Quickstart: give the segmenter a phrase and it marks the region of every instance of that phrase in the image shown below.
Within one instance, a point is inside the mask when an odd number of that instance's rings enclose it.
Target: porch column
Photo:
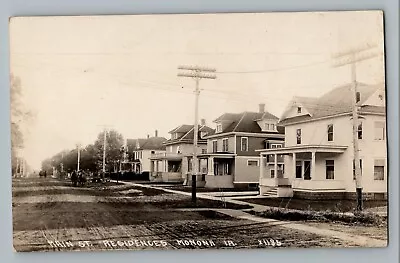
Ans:
[[[277,178],[278,176],[277,172],[278,170],[277,159],[277,155],[275,152],[274,157],[274,177]]]
[[[263,155],[261,152],[260,159],[260,173],[259,180],[259,184],[261,184],[262,179],[264,176],[264,162],[265,160]]]
[[[214,175],[214,157],[209,157],[208,160],[208,173],[206,174],[210,175]]]
[[[292,175],[293,177],[291,178],[296,178],[296,153],[293,153],[293,157],[292,162],[293,160],[292,167],[293,172],[292,170]]]
[[[150,161],[150,172],[153,173],[154,171],[154,162],[156,161]]]
[[[134,165],[135,164],[131,163],[131,171],[134,171]]]
[[[155,169],[157,173],[159,170],[159,162],[160,161],[156,160],[156,169]]]
[[[311,170],[310,172],[311,180],[314,180],[315,178],[315,171],[316,155],[315,157],[316,153],[317,152],[313,151],[311,153],[312,157],[311,164]]]

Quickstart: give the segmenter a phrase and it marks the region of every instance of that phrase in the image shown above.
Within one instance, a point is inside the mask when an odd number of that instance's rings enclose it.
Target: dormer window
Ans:
[[[264,130],[267,131],[276,131],[276,124],[274,123],[269,122],[265,122],[264,126]]]
[[[217,124],[216,131],[218,132],[222,132],[222,124]]]
[[[172,139],[178,139],[178,133],[173,133],[172,135]]]
[[[302,113],[302,107],[298,106],[300,107],[297,107],[297,112],[298,114]]]

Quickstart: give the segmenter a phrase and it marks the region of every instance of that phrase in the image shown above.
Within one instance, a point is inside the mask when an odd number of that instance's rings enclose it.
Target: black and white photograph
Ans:
[[[69,16],[17,16],[9,19],[10,49],[11,141],[13,246],[15,252],[146,250],[331,248],[384,247],[388,246],[388,175],[384,27],[382,10],[356,11],[184,14]]]

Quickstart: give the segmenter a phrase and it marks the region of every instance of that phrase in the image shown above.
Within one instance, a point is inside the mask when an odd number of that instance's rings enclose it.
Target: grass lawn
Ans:
[[[289,198],[250,198],[248,199],[241,199],[241,201],[268,206],[293,209],[300,210],[328,211],[337,212],[351,212],[355,210],[356,206],[356,200],[312,200]],[[385,206],[389,205],[387,201],[364,201],[363,204],[365,209]]]

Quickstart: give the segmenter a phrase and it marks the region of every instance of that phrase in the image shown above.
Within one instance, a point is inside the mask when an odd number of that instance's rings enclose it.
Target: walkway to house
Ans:
[[[287,221],[283,221],[272,219],[264,218],[249,214],[242,210],[222,209],[203,209],[201,210],[211,210],[240,219],[245,219],[261,223],[268,223],[274,225],[278,225],[287,228],[295,230],[303,231],[314,234],[331,237],[358,244],[364,247],[383,247],[387,246],[387,240],[380,240],[368,237],[332,230],[319,228],[299,223],[295,223]],[[229,203],[241,205],[249,205],[253,207],[251,210],[259,212],[264,211],[271,207],[246,202],[229,198],[218,197],[211,195],[208,193],[198,193],[197,196],[199,198],[218,201],[223,201]],[[161,190],[166,192],[179,194],[189,196],[191,196],[191,193],[147,185],[130,182],[124,182],[122,183],[140,187]],[[191,208],[188,210],[198,210],[197,208]]]

